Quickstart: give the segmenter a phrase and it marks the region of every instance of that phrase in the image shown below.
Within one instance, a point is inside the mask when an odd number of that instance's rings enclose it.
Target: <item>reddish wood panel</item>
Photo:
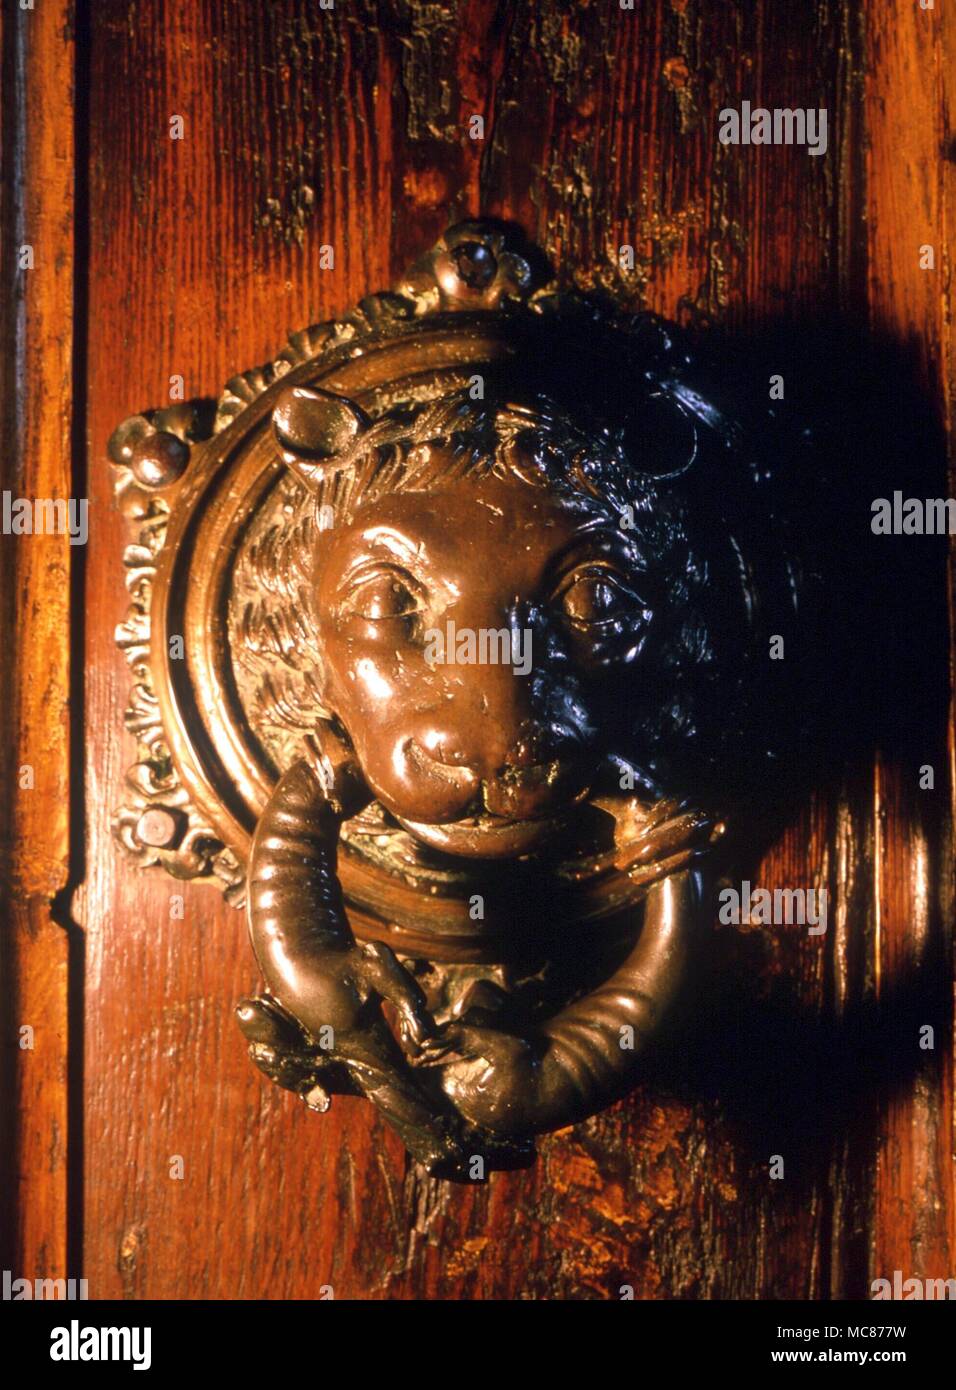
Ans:
[[[70,794],[70,581],[76,553],[65,534],[0,534],[0,630],[4,637],[0,676],[0,789],[0,1019],[0,1106],[4,1114],[4,1139],[0,1156],[0,1262],[18,1278],[64,1277],[67,1272],[67,1181],[70,1117],[68,1102],[68,936],[52,903],[68,879]],[[54,0],[30,13],[11,6],[2,23],[2,279],[0,283],[0,340],[4,344],[0,409],[0,487],[15,500],[60,499],[75,496],[71,472],[73,369],[73,46],[68,4]]]
[[[909,63],[930,63],[929,123],[908,115],[917,169],[937,171],[943,103],[940,35],[894,19],[896,7],[837,0],[811,7],[690,0],[653,0],[629,12],[607,3],[350,4],[328,12],[294,0],[185,6],[170,0],[103,0],[89,11],[89,320],[87,398],[93,526],[86,575],[87,874],[80,910],[86,929],[85,1256],[91,1296],[311,1298],[330,1283],[339,1298],[614,1297],[625,1282],[641,1297],[856,1297],[922,1231],[918,1273],[932,1278],[951,1255],[950,1018],[942,1008],[935,1058],[888,1096],[877,1083],[832,1096],[826,1041],[883,989],[908,949],[914,890],[927,886],[920,933],[946,969],[948,852],[945,816],[914,801],[894,768],[869,769],[801,810],[754,877],[763,884],[828,883],[834,924],[821,946],[799,931],[716,930],[712,948],[714,1041],[727,1075],[687,1067],[584,1125],[544,1140],[538,1168],[465,1190],[420,1178],[367,1106],[341,1099],[320,1119],[264,1083],[247,1061],[230,1010],[256,982],[242,919],[209,891],[185,885],[185,920],[170,916],[171,882],[139,875],[116,855],[107,824],[133,750],[121,731],[127,676],[111,635],[126,610],[119,561],[124,529],[112,505],[104,442],[125,414],[168,399],[171,375],[183,375],[187,394],[213,395],[231,374],[271,357],[288,330],[334,314],[390,280],[452,220],[481,212],[514,218],[577,278],[679,318],[751,329],[771,319],[873,312],[942,342],[943,313],[897,240],[911,197],[906,180],[866,137],[895,120]],[[716,142],[716,113],[744,98],[767,105],[828,106],[833,143],[826,159],[793,147],[735,151]],[[778,1032],[816,1048],[777,1079],[760,1073],[759,1051]],[[616,252],[633,244],[638,268],[622,279]],[[937,1195],[906,1213],[900,1207],[931,1182]],[[927,209],[942,240],[944,205],[935,194]],[[787,1178],[770,1181],[768,1160],[783,1153]],[[335,270],[318,268],[322,245],[335,247]],[[183,116],[185,139],[169,139],[171,116]],[[471,116],[483,116],[484,140],[469,139]]]
[[[956,1252],[956,1194],[954,1188],[952,981],[954,912],[951,847],[952,722],[948,749],[927,730],[924,762],[936,771],[935,795],[893,767],[879,773],[873,790],[880,824],[877,868],[880,913],[875,940],[876,994],[886,995],[901,977],[916,980],[919,1002],[899,1049],[917,1049],[917,1029],[928,1025],[935,1030],[935,1048],[921,1051],[909,1085],[882,1098],[874,1179],[873,1277],[892,1277],[895,1270],[925,1278],[950,1277]],[[868,301],[874,327],[888,329],[913,346],[942,433],[953,439],[952,262],[946,238],[956,212],[956,198],[950,118],[956,57],[956,23],[942,6],[927,11],[915,6],[893,16],[878,8],[871,17],[869,40],[872,61],[867,80]]]

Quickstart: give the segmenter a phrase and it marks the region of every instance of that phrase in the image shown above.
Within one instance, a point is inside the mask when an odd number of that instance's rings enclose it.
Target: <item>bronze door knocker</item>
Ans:
[[[639,1081],[646,1052],[678,1000],[712,905],[707,875],[733,809],[725,773],[761,700],[764,638],[786,621],[788,587],[763,530],[755,473],[732,425],[694,382],[692,357],[665,323],[541,283],[535,254],[504,226],[476,221],[453,228],[392,292],[370,296],[346,318],[297,333],[276,362],[230,381],[216,409],[187,403],[126,419],[109,442],[120,502],[136,531],[125,557],[131,612],[117,634],[135,676],[127,721],[140,746],[115,834],[140,863],[219,883],[245,911],[265,990],[237,1007],[252,1058],[265,1074],[321,1112],[336,1092],[367,1096],[431,1173],[464,1178],[531,1160],[534,1137],[595,1114]]]

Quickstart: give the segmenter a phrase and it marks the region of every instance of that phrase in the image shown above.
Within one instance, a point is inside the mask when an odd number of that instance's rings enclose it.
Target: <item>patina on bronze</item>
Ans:
[[[115,832],[129,852],[178,876],[217,879],[245,910],[266,991],[237,1008],[252,1058],[266,1075],[322,1111],[336,1091],[366,1095],[432,1173],[466,1178],[531,1157],[533,1137],[596,1113],[639,1080],[644,1053],[678,996],[701,930],[705,872],[731,807],[722,787],[760,694],[755,653],[780,616],[765,594],[784,591],[733,430],[690,382],[690,361],[664,325],[537,284],[534,254],[495,223],[454,227],[392,292],[367,298],[348,318],[299,333],[276,363],[231,381],[215,413],[188,405],[128,419],[110,441],[121,503],[138,531],[126,558],[132,612],[118,633],[136,678],[127,721],[141,748]],[[529,660],[516,664],[508,637],[524,642]]]

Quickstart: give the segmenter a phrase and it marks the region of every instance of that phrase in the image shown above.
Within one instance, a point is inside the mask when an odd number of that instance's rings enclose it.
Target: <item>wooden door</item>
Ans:
[[[920,790],[910,761],[885,748],[844,776],[828,777],[771,848],[754,881],[828,883],[832,925],[821,947],[796,928],[771,935],[714,923],[710,994],[721,1074],[677,1067],[597,1118],[544,1139],[537,1167],[464,1188],[421,1176],[368,1105],[343,1098],[317,1118],[250,1067],[231,1009],[257,982],[241,916],[211,890],[138,872],[119,855],[109,829],[133,746],[122,726],[128,675],[112,636],[127,607],[119,568],[125,529],[112,497],[105,441],[124,416],[167,402],[176,376],[189,396],[215,396],[229,377],[275,355],[289,331],[340,314],[367,292],[386,286],[451,223],[477,213],[516,220],[570,279],[699,328],[713,323],[731,336],[813,320],[861,324],[910,350],[933,430],[923,463],[928,495],[948,491],[943,437],[952,406],[951,262],[954,18],[945,1],[827,0],[812,6],[768,0],[450,0],[446,5],[367,0],[208,0],[41,0],[26,10],[11,1],[3,10],[4,486],[19,496],[89,498],[89,544],[3,535],[2,783],[4,1098],[12,1126],[4,1154],[5,1266],[33,1277],[83,1273],[92,1298],[313,1299],[329,1284],[339,1299],[611,1299],[629,1284],[641,1299],[831,1299],[868,1296],[871,1280],[889,1273],[948,1278],[956,1267],[953,1181],[951,743],[945,690],[934,704],[918,763],[935,766],[935,790]],[[823,158],[795,145],[743,152],[717,140],[718,113],[746,99],[765,107],[827,108],[831,142]],[[902,1019],[935,1027],[935,1046],[890,1066]],[[839,1049],[861,1018],[869,1030],[850,1067]],[[924,603],[945,624],[948,594],[942,581]],[[169,913],[173,888],[186,898],[182,921]],[[771,1155],[783,1153],[785,1180],[770,1178]]]

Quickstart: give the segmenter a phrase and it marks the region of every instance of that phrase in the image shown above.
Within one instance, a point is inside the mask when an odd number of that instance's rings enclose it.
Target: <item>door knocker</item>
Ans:
[[[455,1178],[531,1161],[534,1137],[594,1115],[638,1082],[647,1049],[672,1013],[711,911],[710,865],[729,838],[740,762],[771,756],[765,639],[790,622],[794,583],[766,526],[765,476],[738,429],[695,377],[695,360],[668,324],[544,282],[537,255],[502,225],[475,221],[452,228],[392,292],[372,295],[344,319],[298,332],[276,362],[230,381],[216,408],[186,403],[128,418],[109,441],[119,501],[136,534],[124,557],[131,608],[117,635],[134,675],[126,723],[139,745],[114,833],[140,864],[219,883],[245,915],[265,989],[236,1010],[252,1058],[266,1076],[322,1112],[337,1092],[371,1099],[428,1171]]]

